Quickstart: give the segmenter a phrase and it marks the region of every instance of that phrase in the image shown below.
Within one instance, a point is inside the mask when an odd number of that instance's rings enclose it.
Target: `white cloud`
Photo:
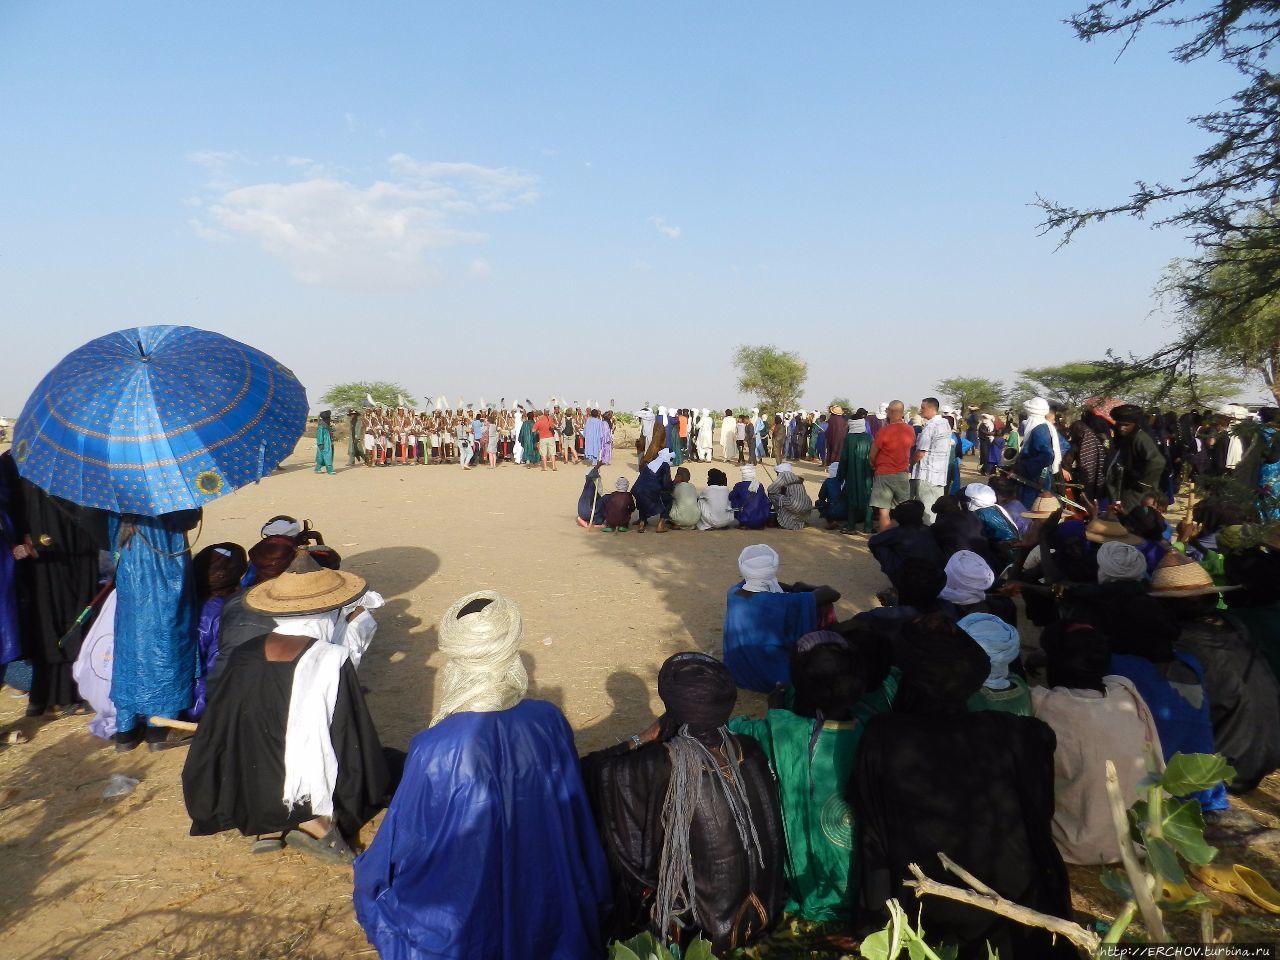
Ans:
[[[227,189],[235,184],[235,179],[231,172],[234,167],[245,164],[248,160],[238,151],[199,150],[186,154],[186,159],[201,168],[206,176],[206,186],[216,189]]]
[[[394,176],[362,186],[326,172],[327,168],[305,157],[283,157],[284,166],[305,178],[219,188],[206,201],[204,219],[191,222],[198,236],[208,239],[230,236],[254,241],[265,252],[286,262],[294,275],[302,283],[330,286],[413,286],[441,279],[440,250],[487,241],[488,234],[467,221],[534,202],[538,178],[522,171],[463,163],[426,163],[398,153],[387,161]],[[467,270],[472,277],[488,276],[491,267],[478,257]]]
[[[468,270],[469,276],[475,279],[485,279],[492,275],[492,266],[483,258],[475,258],[470,264]]]
[[[668,225],[664,217],[660,216],[649,217],[649,222],[653,223],[656,229],[665,236],[671,239],[677,239],[681,234],[681,227],[673,225]]]

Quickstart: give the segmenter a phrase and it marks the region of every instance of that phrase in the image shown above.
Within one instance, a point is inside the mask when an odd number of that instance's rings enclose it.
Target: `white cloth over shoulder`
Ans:
[[[296,804],[309,801],[313,816],[331,816],[333,812],[333,794],[336,787],[337,761],[330,734],[343,662],[349,658],[347,648],[328,642],[315,642],[299,657],[294,670],[285,738],[283,804],[291,811]],[[282,632],[278,623],[275,633]],[[303,617],[296,620],[315,620]]]
[[[331,642],[346,647],[354,666],[358,669],[364,653],[371,643],[378,626],[377,622],[370,611],[383,607],[386,603],[381,594],[375,591],[368,591],[356,601],[342,608],[336,622]],[[363,608],[355,619],[347,620],[357,608]]]
[[[746,547],[741,553],[738,561],[739,569],[744,581],[743,589],[749,592],[764,592],[779,593],[784,592],[776,578],[779,567],[779,557],[773,549],[763,543]]]

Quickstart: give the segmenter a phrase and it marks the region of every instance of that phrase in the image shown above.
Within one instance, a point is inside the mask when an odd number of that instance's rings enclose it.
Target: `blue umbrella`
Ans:
[[[268,355],[223,335],[190,327],[159,325],[126,329],[96,339],[72,352],[44,377],[27,402],[14,428],[13,453],[20,474],[50,494],[87,507],[151,516],[197,507],[267,475],[292,451],[306,425],[308,406],[305,390],[293,373]]]

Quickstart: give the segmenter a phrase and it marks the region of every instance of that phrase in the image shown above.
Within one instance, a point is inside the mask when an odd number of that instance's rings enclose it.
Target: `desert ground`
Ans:
[[[885,582],[860,536],[846,537],[822,529],[604,534],[578,528],[573,517],[586,468],[562,465],[555,474],[509,465],[465,472],[456,466],[345,467],[345,443],[340,443],[336,475],[315,475],[306,439],[279,470],[261,483],[209,504],[194,548],[228,539],[251,545],[265,519],[280,512],[311,520],[343,558],[343,568],[358,573],[386,597],[376,637],[359,670],[383,743],[402,749],[428,723],[437,693],[437,620],[450,601],[477,588],[499,589],[520,604],[524,619],[523,647],[534,696],[550,700],[566,713],[584,753],[647,727],[662,707],[654,689],[657,670],[667,655],[686,649],[719,653],[725,590],[736,580],[736,554],[749,543],[768,542],[782,557],[781,578],[831,584],[842,592],[841,616],[868,608]],[[120,755],[88,733],[84,715],[34,721],[23,718],[25,700],[0,690],[0,730],[22,729],[31,742],[0,749],[0,958],[7,960],[103,960],[122,957],[256,960],[374,956],[353,916],[350,869],[327,866],[292,852],[255,857],[238,834],[191,838],[179,781],[186,749]],[[1111,917],[1117,904],[1096,882],[1097,870],[1073,871],[1082,916]],[[1243,923],[1239,940],[1276,939],[1276,927],[1230,898],[1224,918]],[[1272,777],[1248,805],[1271,826],[1280,788]],[[116,772],[141,781],[132,795],[104,800],[102,790]],[[620,472],[634,478],[635,463],[620,443],[614,465],[603,470],[608,489]],[[1276,862],[1261,852],[1239,857],[1277,880]],[[781,944],[770,956],[839,956],[841,949],[796,952]],[[762,698],[744,693],[738,704],[744,714],[763,710]],[[801,466],[815,496],[821,472]],[[381,818],[366,826],[361,841],[372,838]],[[705,467],[693,464],[695,482],[704,482]]]

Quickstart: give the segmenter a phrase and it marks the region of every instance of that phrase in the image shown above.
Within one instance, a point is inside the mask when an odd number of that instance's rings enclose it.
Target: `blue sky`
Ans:
[[[186,323],[217,330],[265,349],[295,369],[313,397],[342,379],[398,379],[418,395],[546,396],[720,407],[739,400],[729,359],[736,343],[775,343],[809,360],[809,406],[843,394],[868,405],[897,396],[915,400],[948,375],[1010,376],[1015,369],[1154,346],[1167,332],[1150,293],[1165,263],[1189,249],[1178,234],[1119,219],[1088,229],[1064,250],[1036,231],[1035,193],[1082,204],[1122,198],[1136,177],[1176,179],[1205,139],[1185,119],[1215,106],[1237,83],[1220,64],[1173,65],[1167,35],[1146,34],[1116,62],[1117,44],[1082,44],[1061,21],[1081,3],[865,4],[488,3],[256,4],[252,3],[0,4],[0,290],[5,339],[0,354],[0,411],[13,416],[41,375],[69,350],[100,333],[140,323]]]

